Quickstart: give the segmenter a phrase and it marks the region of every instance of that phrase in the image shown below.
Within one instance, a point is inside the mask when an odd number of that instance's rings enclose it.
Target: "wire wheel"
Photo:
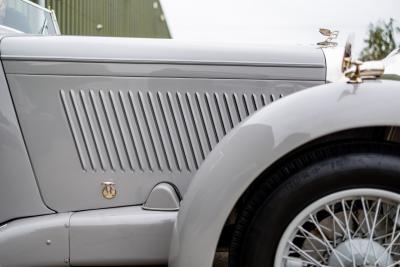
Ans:
[[[294,218],[284,232],[278,246],[273,267],[306,267],[310,266],[327,267],[396,267],[400,265],[400,195],[389,191],[377,189],[352,189],[335,193],[322,198],[309,205]]]

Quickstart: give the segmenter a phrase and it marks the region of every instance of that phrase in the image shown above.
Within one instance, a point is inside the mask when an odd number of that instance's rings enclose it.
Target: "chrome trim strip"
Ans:
[[[52,61],[65,62],[78,62],[101,63],[124,63],[147,64],[169,64],[186,65],[190,65],[233,66],[249,66],[272,67],[305,68],[325,68],[325,64],[290,63],[284,63],[286,62],[279,63],[257,62],[246,62],[224,61],[216,61],[176,60],[140,60],[130,59],[116,58],[112,59],[104,58],[85,58],[81,57],[69,58],[47,57],[23,56],[11,56],[3,55],[0,57],[4,60],[25,61],[47,61],[54,62]]]

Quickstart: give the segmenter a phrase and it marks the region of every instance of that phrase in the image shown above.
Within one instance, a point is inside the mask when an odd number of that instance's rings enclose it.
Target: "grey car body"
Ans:
[[[106,266],[166,264],[169,260],[170,266],[211,266],[221,232],[237,202],[256,178],[275,162],[296,149],[322,137],[343,131],[365,127],[397,127],[400,121],[396,115],[400,111],[398,81],[373,80],[358,84],[339,82],[326,85],[327,68],[323,51],[317,47],[248,45],[194,44],[170,40],[20,35],[4,35],[0,42],[2,68],[0,72],[0,204],[0,266]],[[107,199],[102,193],[108,183],[113,185],[115,196]]]

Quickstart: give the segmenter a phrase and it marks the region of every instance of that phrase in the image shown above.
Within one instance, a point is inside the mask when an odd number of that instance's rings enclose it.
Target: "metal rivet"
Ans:
[[[64,259],[64,263],[69,263],[69,259]]]
[[[46,245],[51,245],[51,240],[47,240],[46,243]]]

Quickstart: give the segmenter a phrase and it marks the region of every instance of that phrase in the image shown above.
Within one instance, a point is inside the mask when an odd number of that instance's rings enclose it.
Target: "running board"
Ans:
[[[143,210],[141,206],[127,207],[57,214],[17,220],[0,227],[0,266],[4,267],[65,266],[127,266],[164,264],[168,263],[169,249],[173,226],[178,212],[166,211],[155,211]]]

